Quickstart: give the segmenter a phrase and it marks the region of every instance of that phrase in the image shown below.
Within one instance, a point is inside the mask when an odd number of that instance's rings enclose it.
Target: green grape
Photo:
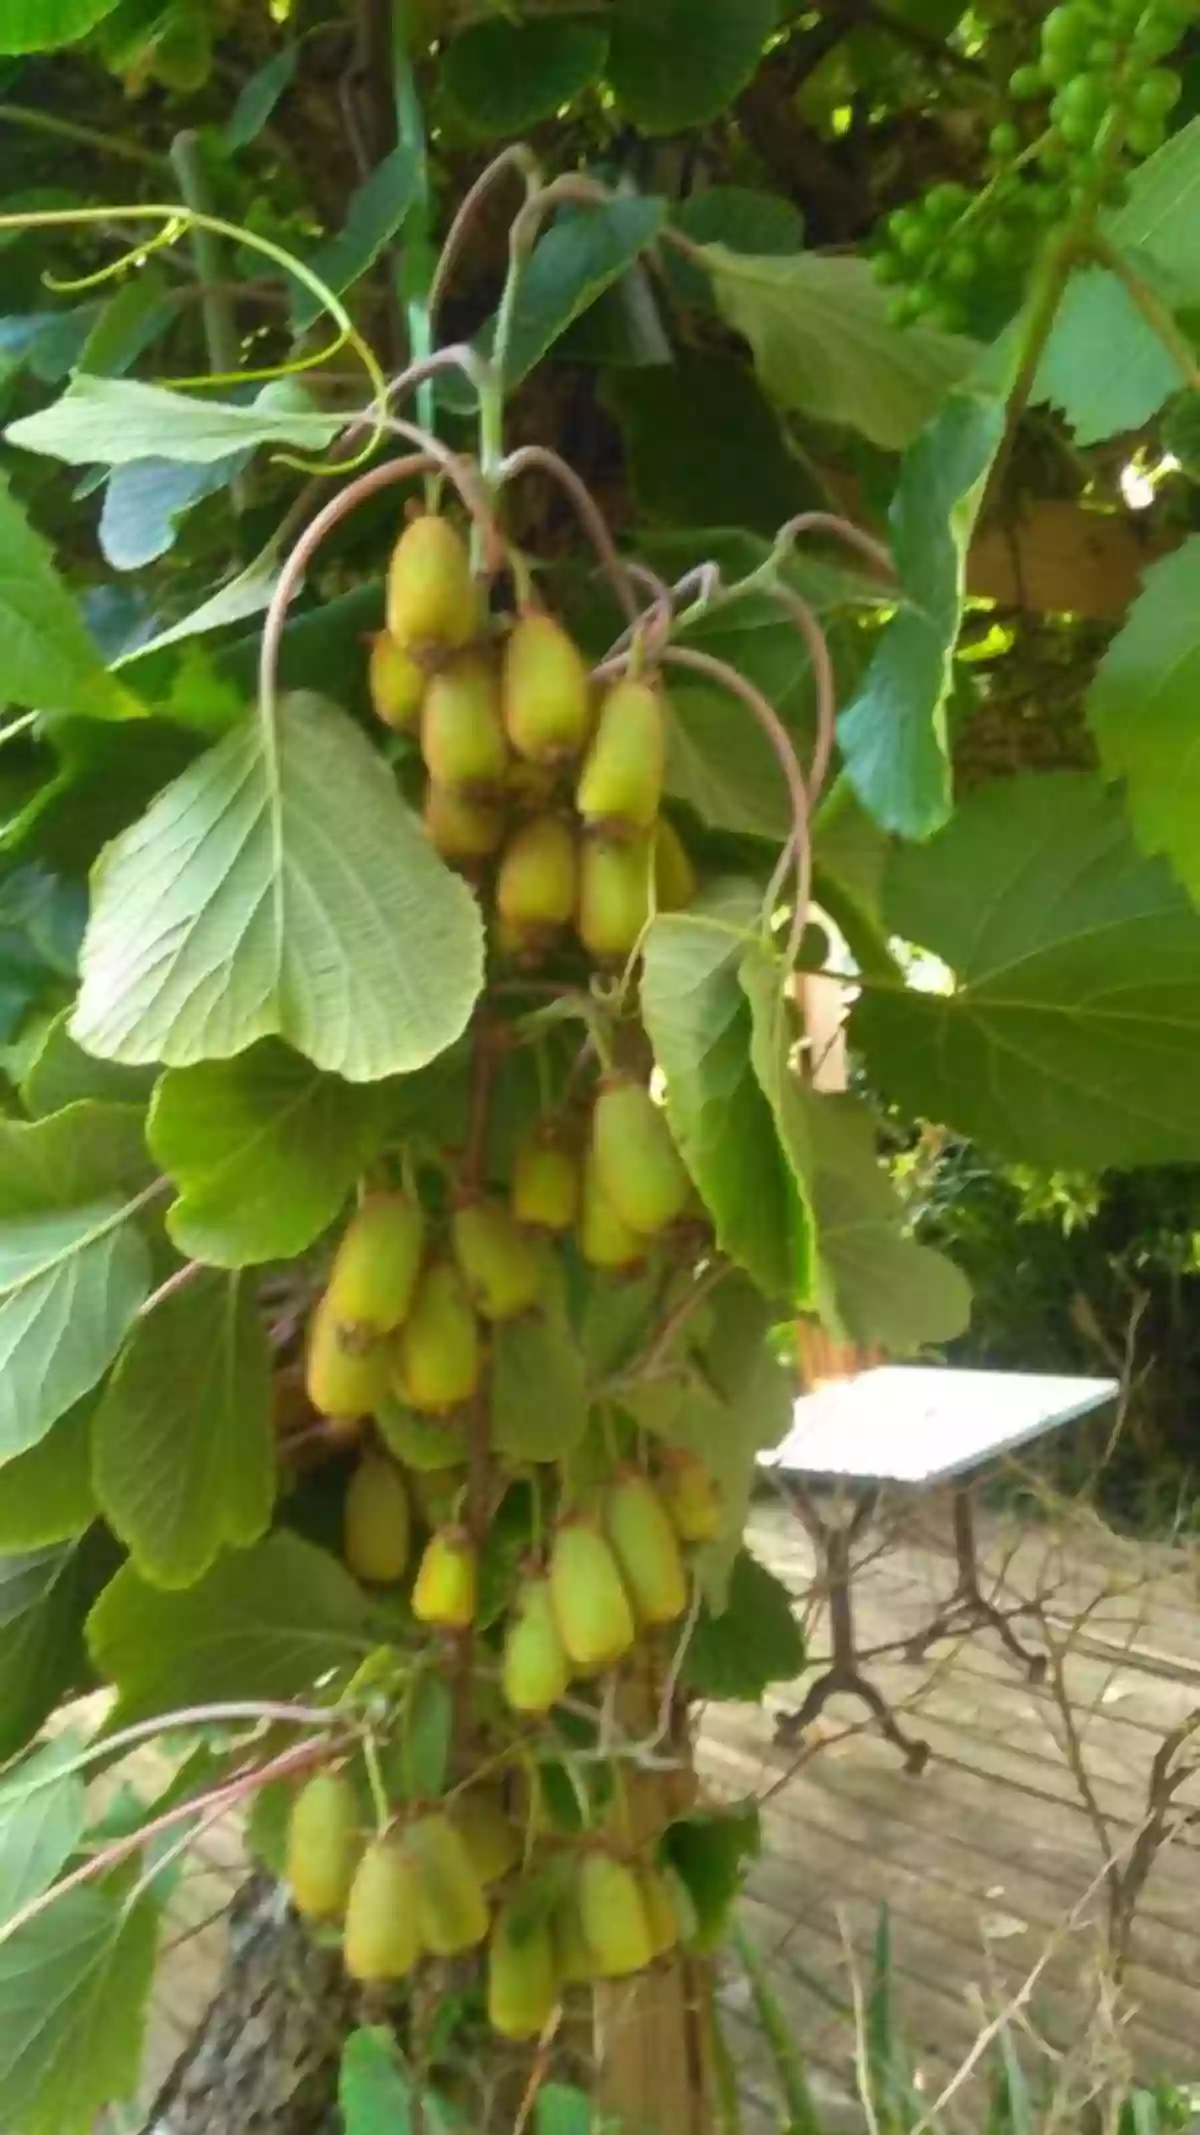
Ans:
[[[936,291],[927,283],[918,283],[909,291],[910,303],[910,315],[913,320],[923,318],[937,301]]]
[[[1011,121],[1002,121],[993,127],[989,135],[988,144],[992,155],[1001,162],[1007,162],[1019,153],[1021,145],[1021,136],[1018,127]]]
[[[1058,4],[1050,10],[1042,25],[1041,40],[1043,54],[1068,53],[1077,61],[1086,51],[1091,36],[1091,23],[1087,11],[1079,5],[1066,0],[1066,4]]]
[[[925,213],[932,225],[939,229],[945,228],[958,219],[969,203],[970,195],[966,187],[956,182],[946,181],[934,185],[926,196]]]
[[[1055,97],[1051,114],[1064,142],[1070,147],[1084,149],[1091,147],[1111,108],[1108,90],[1101,79],[1091,74],[1076,75]]]
[[[936,295],[925,309],[923,316],[930,326],[946,333],[961,333],[966,329],[967,317],[965,308],[959,300],[952,296]]]
[[[1087,67],[1094,71],[1110,70],[1118,64],[1120,55],[1118,45],[1112,38],[1106,36],[1095,39],[1089,48],[1087,56]]]
[[[1027,102],[1036,100],[1044,94],[1046,86],[1045,78],[1037,64],[1023,64],[1015,69],[1010,80],[1009,87],[1011,98],[1017,102]]]
[[[997,221],[984,231],[980,243],[981,252],[988,265],[1007,266],[1013,263],[1018,256],[1021,248],[1021,235],[1010,222]]]
[[[942,278],[949,288],[968,288],[977,280],[978,262],[975,250],[969,242],[961,241],[950,249],[942,266]]]
[[[1164,143],[1166,136],[1166,120],[1160,116],[1148,117],[1135,114],[1129,121],[1125,130],[1126,143],[1133,154],[1143,158],[1153,155]]]
[[[1181,78],[1175,71],[1165,68],[1154,68],[1137,86],[1134,96],[1134,113],[1139,118],[1155,118],[1164,116],[1174,108],[1182,91]]]
[[[887,322],[894,327],[903,327],[912,323],[918,315],[917,307],[914,302],[914,290],[904,289],[893,294],[889,300],[887,308]]]
[[[914,262],[926,256],[937,242],[937,233],[922,220],[905,226],[896,236],[897,249],[903,258]]]
[[[1049,176],[1061,175],[1069,166],[1072,159],[1066,152],[1063,144],[1057,133],[1051,133],[1039,147],[1036,159],[1041,170]]]
[[[904,273],[903,261],[896,251],[882,250],[874,254],[872,261],[873,272],[876,280],[883,286],[890,286],[902,281]]]
[[[1170,53],[1178,42],[1181,34],[1181,27],[1177,18],[1155,8],[1148,10],[1138,22],[1132,37],[1132,55],[1134,62],[1160,59]]]

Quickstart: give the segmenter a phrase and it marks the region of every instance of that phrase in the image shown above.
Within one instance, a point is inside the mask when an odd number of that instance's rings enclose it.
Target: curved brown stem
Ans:
[[[413,443],[428,453],[455,487],[464,505],[483,534],[486,545],[485,565],[489,575],[502,567],[506,549],[487,491],[473,462],[442,444],[419,426],[397,417],[388,417],[383,425],[390,433]]]
[[[741,699],[753,713],[770,742],[787,784],[792,813],[792,833],[779,865],[782,870],[794,864],[796,879],[796,904],[789,936],[787,961],[793,964],[806,919],[811,887],[810,812],[807,791],[787,729],[769,700],[745,677],[723,660],[691,648],[668,646],[663,653],[664,662],[700,673]]]
[[[781,548],[784,543],[793,543],[807,533],[826,533],[856,550],[879,569],[891,576],[895,576],[895,568],[888,548],[838,514],[825,511],[813,510],[796,515],[781,527],[776,536],[776,546]]]
[[[525,143],[514,143],[502,150],[485,168],[465,194],[453,218],[444,240],[431,283],[427,300],[431,327],[466,238],[484,199],[498,180],[510,168],[520,170],[526,181],[527,201],[540,187],[540,173],[536,158]]]
[[[531,444],[517,448],[501,462],[498,479],[501,486],[529,469],[538,468],[552,475],[571,500],[630,623],[635,626],[641,617],[635,586],[629,568],[619,554],[602,513],[582,479],[559,454],[547,447]]]
[[[806,782],[810,810],[815,808],[827,776],[834,746],[836,710],[836,685],[826,637],[815,613],[807,601],[792,588],[777,583],[771,587],[771,596],[793,620],[805,642],[813,672],[816,701],[816,734],[813,755]]]

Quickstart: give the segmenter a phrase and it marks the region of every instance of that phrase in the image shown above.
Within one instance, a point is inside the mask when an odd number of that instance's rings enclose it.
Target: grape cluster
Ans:
[[[1008,309],[1044,230],[1060,225],[1083,199],[1119,203],[1130,166],[1161,148],[1181,87],[1180,76],[1161,62],[1174,50],[1194,13],[1190,0],[1062,0],[1046,14],[1037,59],[1015,69],[1009,86],[1015,115],[1000,120],[989,133],[989,177],[977,196],[957,182],[936,183],[921,201],[902,205],[889,216],[873,263],[879,281],[896,286],[888,313],[896,325],[922,321],[946,331],[962,331],[982,320],[992,325],[996,298]]]

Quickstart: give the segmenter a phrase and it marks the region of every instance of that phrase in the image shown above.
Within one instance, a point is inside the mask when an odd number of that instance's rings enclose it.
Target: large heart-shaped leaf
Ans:
[[[277,716],[237,728],[162,793],[144,817],[106,851],[93,876],[94,903],[81,957],[81,989],[71,1030],[81,1044],[105,1058],[183,1066],[240,1052],[264,1036],[280,1035],[318,1066],[357,1083],[421,1067],[455,1040],[468,1019],[482,979],[482,923],[472,893],[438,859],[399,796],[387,764],[345,714],[318,698],[298,693],[283,700]]]
[[[0,1783],[0,1927],[30,1900],[48,1888],[82,1836],[86,1814],[86,1788],[81,1772],[72,1768],[80,1747],[78,1737],[66,1732],[28,1757]]]
[[[180,1191],[166,1224],[180,1252],[215,1266],[237,1267],[301,1254],[332,1221],[386,1132],[392,1094],[382,1088],[350,1084],[326,1074],[273,1040],[227,1061],[168,1071],[156,1090],[148,1130],[151,1151]]]
[[[231,1554],[191,1588],[174,1594],[148,1586],[130,1564],[123,1567],[96,1602],[88,1622],[88,1642],[98,1669],[118,1687],[123,1720],[156,1715],[194,1703],[243,1697],[284,1698],[303,1696],[329,1671],[359,1663],[375,1644],[367,1630],[369,1605],[360,1586],[334,1557],[288,1531],[278,1531],[250,1549]]]
[[[269,1524],[275,1491],[275,1454],[271,1420],[271,1362],[269,1345],[248,1279],[206,1270],[142,1318],[106,1388],[93,1420],[95,1488],[104,1512],[144,1577],[161,1587],[190,1586],[213,1565],[223,1546],[235,1548],[257,1541]]]
[[[17,54],[51,49],[70,43],[83,36],[116,7],[118,0],[6,0],[0,14],[0,52]]]
[[[0,1552],[35,1550],[81,1536],[97,1515],[91,1475],[91,1417],[97,1397],[94,1390],[60,1416],[36,1445],[0,1466]]]
[[[24,1746],[66,1691],[77,1688],[86,1666],[82,1632],[84,1616],[95,1587],[94,1555],[86,1540],[0,1557],[0,1760]]]
[[[0,643],[4,647],[0,690],[6,703],[49,712],[73,713],[83,717],[121,719],[139,716],[144,710],[137,698],[107,671],[72,598],[53,565],[49,550],[0,480]]]
[[[1200,903],[1200,751],[1197,747],[1197,705],[1200,688],[1200,539],[1194,536],[1146,572],[1143,590],[1106,654],[1088,694],[1087,709],[1105,771],[1125,780],[1125,798],[1135,833],[1144,851],[1164,854],[1194,899]]]
[[[703,125],[729,110],[734,98],[750,78],[777,16],[774,0],[660,0],[614,0],[609,77],[623,109],[638,128],[647,133],[677,132]]]
[[[37,1123],[0,1122],[0,1461],[32,1447],[66,1409],[96,1383],[114,1356],[150,1285],[147,1246],[132,1219],[152,1178],[137,1115],[115,1106],[85,1102]]]
[[[7,2124],[22,2135],[89,2135],[103,2107],[134,2095],[137,2087],[148,1997],[153,1976],[159,1907],[149,1891],[132,1903],[118,1884],[110,1888],[84,1887],[69,1893],[0,1944],[0,2076]]]
[[[1047,1166],[1105,1167],[1200,1158],[1200,1113],[1196,1101],[1196,1062],[1200,1038],[1200,917],[1163,862],[1137,852],[1120,801],[1090,776],[1057,772],[983,786],[963,800],[949,826],[926,846],[896,849],[885,872],[884,909],[891,932],[940,956],[954,975],[953,991],[910,991],[871,974],[851,1023],[873,1081],[911,1115],[944,1121],[1000,1153]]]

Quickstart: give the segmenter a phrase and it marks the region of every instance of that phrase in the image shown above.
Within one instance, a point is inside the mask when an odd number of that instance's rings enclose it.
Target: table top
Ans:
[[[910,1366],[883,1366],[826,1384],[795,1401],[793,1427],[779,1445],[758,1455],[761,1466],[804,1477],[927,1485],[965,1474],[993,1458],[1084,1415],[1117,1395],[1118,1381],[1111,1379]]]

